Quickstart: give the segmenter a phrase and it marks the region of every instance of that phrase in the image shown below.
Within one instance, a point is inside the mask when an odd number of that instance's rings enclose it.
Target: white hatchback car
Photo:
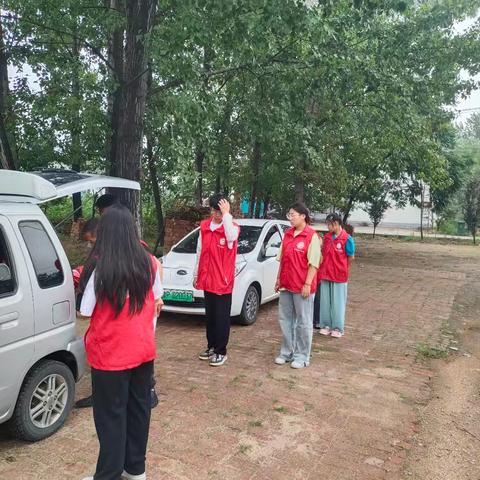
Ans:
[[[235,282],[232,297],[231,315],[242,325],[249,325],[255,322],[260,305],[275,299],[279,296],[274,290],[279,264],[276,258],[285,231],[291,226],[288,221],[273,220],[241,219],[236,221],[240,226],[240,230],[235,273]],[[193,288],[193,273],[196,261],[196,251],[199,232],[197,228],[172,247],[171,251],[163,257],[164,277],[164,306],[163,311],[187,314],[205,315],[204,292]]]

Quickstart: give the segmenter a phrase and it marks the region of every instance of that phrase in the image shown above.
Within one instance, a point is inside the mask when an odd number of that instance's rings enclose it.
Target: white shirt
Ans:
[[[80,307],[80,311],[81,315],[87,317],[91,317],[95,308],[97,300],[94,287],[95,283],[95,269],[91,275],[88,281],[83,294]],[[158,269],[157,270],[154,283],[152,287],[155,301],[159,299],[164,295],[163,287]]]

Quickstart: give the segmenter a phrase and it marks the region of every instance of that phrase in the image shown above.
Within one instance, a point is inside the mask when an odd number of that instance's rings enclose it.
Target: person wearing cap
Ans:
[[[230,315],[235,274],[235,267],[240,227],[233,220],[230,210],[230,205],[226,197],[220,194],[215,194],[209,198],[209,204],[211,208],[211,217],[201,222],[197,248],[197,262],[195,267],[193,284],[196,289],[204,291],[206,315],[207,319],[206,326],[207,348],[199,355],[199,359],[209,361],[210,366],[222,366],[227,359],[227,348],[230,331]]]
[[[297,202],[290,207],[287,217],[293,227],[286,231],[277,259],[281,262],[274,291],[280,291],[279,308],[279,321],[283,336],[280,352],[274,361],[278,365],[283,365],[289,362],[291,367],[298,369],[309,366],[313,331],[313,321],[314,295],[316,291],[317,271],[321,261],[321,241],[315,230],[309,226],[311,220],[308,209],[303,203]]]
[[[320,319],[320,334],[336,338],[341,338],[344,334],[345,314],[347,298],[347,288],[350,266],[355,256],[355,243],[353,237],[346,232],[342,225],[342,217],[336,213],[332,213],[327,216],[326,221],[328,232],[324,237],[322,252],[323,261],[319,271],[319,277],[321,284]]]

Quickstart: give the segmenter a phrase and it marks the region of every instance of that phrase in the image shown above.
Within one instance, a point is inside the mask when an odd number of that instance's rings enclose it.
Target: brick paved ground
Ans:
[[[257,323],[250,327],[233,327],[227,367],[214,369],[195,359],[198,352],[205,346],[202,319],[164,315],[156,332],[159,355],[156,365],[157,388],[161,396],[161,404],[153,413],[148,458],[148,477],[157,480],[194,480],[213,479],[244,480],[318,479],[353,480],[400,479],[412,436],[419,428],[415,405],[428,401],[431,369],[417,358],[416,345],[421,342],[436,344],[442,342],[442,326],[448,319],[456,292],[463,286],[466,276],[455,268],[459,262],[472,263],[467,247],[435,246],[382,241],[368,243],[359,240],[359,256],[351,280],[346,336],[340,341],[315,334],[311,367],[300,371],[272,364],[280,342],[276,303],[263,307]],[[53,437],[37,444],[23,444],[9,439],[0,431],[0,479],[44,480],[77,479],[93,471],[97,453],[97,442],[90,410],[73,411],[66,426]],[[80,383],[77,396],[89,394],[88,375]]]

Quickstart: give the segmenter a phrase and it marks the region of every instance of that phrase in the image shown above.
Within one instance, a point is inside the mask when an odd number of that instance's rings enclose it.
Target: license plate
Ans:
[[[193,293],[192,291],[184,290],[165,290],[163,297],[163,300],[175,301],[184,302],[193,302],[194,300]]]

